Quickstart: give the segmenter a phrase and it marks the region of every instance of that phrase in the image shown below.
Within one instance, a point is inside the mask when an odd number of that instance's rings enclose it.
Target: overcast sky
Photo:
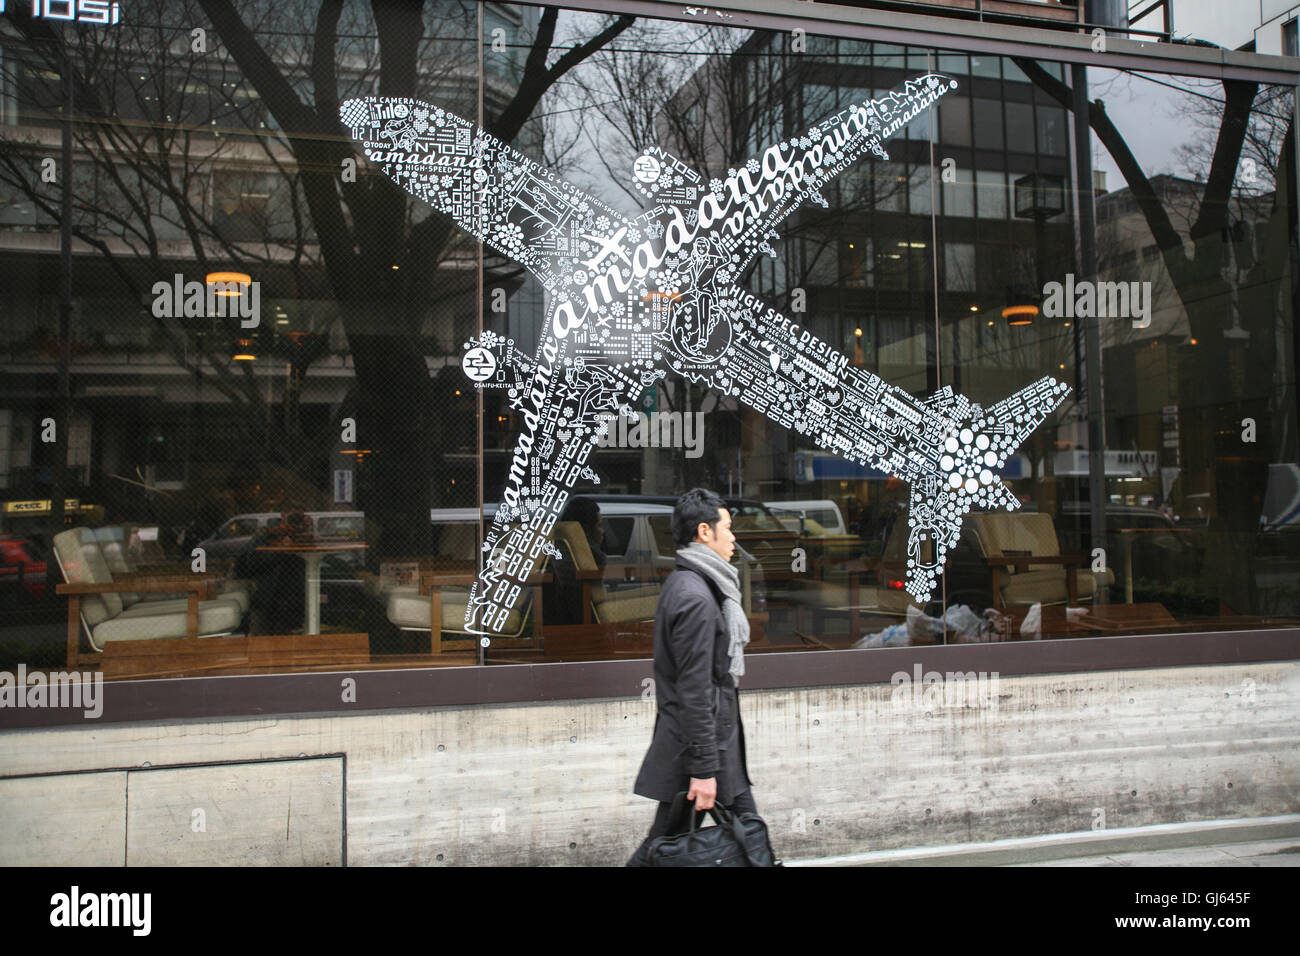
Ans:
[[[1221,111],[1223,92],[1220,82],[1192,78],[1155,75],[1149,78],[1107,69],[1089,68],[1089,98],[1103,100],[1108,115],[1148,176],[1171,173],[1186,177],[1190,171],[1179,150],[1183,144],[1205,143],[1207,156],[1212,149],[1216,130],[1205,127],[1212,114]],[[1108,190],[1122,189],[1126,185],[1110,153],[1094,136],[1093,159],[1094,168],[1106,171]]]
[[[1136,74],[1092,67],[1088,70],[1090,98],[1104,100],[1106,111],[1149,177],[1169,173],[1181,176],[1204,175],[1217,133],[1223,98],[1223,85],[1215,80],[1157,74]],[[576,91],[579,86],[592,90],[603,83],[599,66],[585,62],[574,70],[569,84],[562,83],[546,101],[562,128],[581,119],[585,129],[582,148],[611,150],[616,138],[609,129],[609,119],[596,111],[580,108],[583,99]],[[683,82],[703,61],[703,57],[686,55],[686,51],[705,49],[718,41],[702,42],[703,28],[698,24],[643,20],[611,44],[612,48],[646,47],[662,49],[677,63]],[[610,179],[609,174],[588,155],[571,174],[575,181],[620,209],[631,212],[634,204]],[[1113,158],[1094,136],[1093,166],[1105,172],[1108,190],[1124,189],[1126,185]],[[571,35],[589,35],[609,20],[600,15],[574,13],[565,18]],[[1200,145],[1200,160],[1191,164],[1180,148],[1192,144]],[[734,31],[737,45],[752,35],[749,30]],[[640,32],[644,24],[653,24],[651,37]]]

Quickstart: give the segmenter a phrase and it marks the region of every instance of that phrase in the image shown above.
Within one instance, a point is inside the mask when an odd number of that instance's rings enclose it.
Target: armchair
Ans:
[[[1037,603],[1045,605],[1075,604],[1081,601],[1093,601],[1098,590],[1111,585],[1115,578],[1109,569],[1096,573],[1081,569],[1087,562],[1083,555],[1062,554],[1051,514],[1010,512],[1006,513],[972,514],[969,518],[972,539],[993,577],[991,589],[994,607],[1001,608],[1028,606]]]
[[[659,573],[651,565],[597,564],[581,525],[577,522],[566,521],[555,524],[555,538],[562,552],[567,556],[581,590],[582,622],[586,624],[597,623],[620,623],[653,621],[662,584],[657,580],[627,589],[611,590],[605,582],[615,578],[638,579],[670,573],[668,568]]]
[[[53,537],[53,553],[65,581],[55,591],[68,596],[67,639],[68,666],[75,667],[80,661],[80,636],[83,629],[94,653],[102,652],[107,642],[221,636],[233,633],[240,627],[244,613],[237,602],[225,599],[201,600],[211,586],[210,580],[196,576],[167,577],[142,575],[115,581],[96,542],[83,536],[83,529],[74,528]],[[184,592],[186,598],[175,600],[140,600],[129,608],[122,603],[121,592],[166,594]]]
[[[430,632],[432,653],[437,655],[447,650],[477,649],[479,636],[466,630],[464,622],[471,586],[477,576],[472,563],[439,561],[435,564],[420,562],[418,587],[399,586],[387,591],[386,614],[390,622],[402,630]],[[494,646],[516,647],[534,645],[536,640],[522,637],[536,608],[535,635],[541,619],[540,585],[552,579],[545,569],[550,558],[545,556],[529,578],[527,593],[509,614],[500,634],[492,639]],[[456,635],[448,639],[443,634]]]
[[[83,539],[91,533],[102,554],[115,583],[137,575],[150,579],[169,578],[182,578],[187,580],[193,576],[186,570],[175,566],[157,565],[144,568],[126,544],[131,528],[119,526],[106,526],[95,531],[83,530]],[[247,613],[251,605],[250,584],[244,581],[208,576],[215,586],[215,592],[208,596],[239,603],[242,613]],[[129,609],[142,599],[136,591],[122,591],[120,595],[124,606]],[[184,601],[186,588],[184,584],[166,596]]]

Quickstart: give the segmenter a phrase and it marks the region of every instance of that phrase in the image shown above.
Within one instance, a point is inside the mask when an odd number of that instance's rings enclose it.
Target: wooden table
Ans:
[[[1177,630],[1184,626],[1161,604],[1155,603],[1084,606],[1087,613],[1077,622],[1068,622],[1063,604],[1042,607],[1042,623],[1041,634],[1043,638],[1054,638],[1121,635],[1129,633],[1166,632]],[[1020,633],[1020,627],[1028,611],[1025,606],[1004,611],[1011,623],[1011,633],[1003,637],[1004,641],[1026,639]]]
[[[332,541],[327,538],[260,546],[256,548],[257,552],[295,554],[303,559],[305,566],[305,611],[304,634],[320,634],[320,565],[324,558],[330,554],[348,551],[365,550],[369,545],[358,541]]]

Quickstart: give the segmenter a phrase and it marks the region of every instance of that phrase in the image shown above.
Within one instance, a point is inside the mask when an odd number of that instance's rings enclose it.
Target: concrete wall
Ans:
[[[343,761],[342,757],[226,763],[204,766],[136,769],[0,779],[0,831],[6,836],[0,847],[0,866],[25,864],[118,866],[219,865],[244,861],[268,865],[342,865],[344,857]]]
[[[280,863],[332,864],[343,860],[342,837],[348,864],[620,864],[645,834],[654,805],[629,793],[654,722],[653,701],[629,699],[221,721],[83,726],[0,733],[0,864],[74,862],[47,856],[50,846],[79,847],[85,862]],[[1300,662],[1006,678],[997,683],[995,707],[932,699],[889,684],[741,693],[755,794],[779,854],[788,859],[1184,821],[1267,816],[1300,812]],[[194,808],[206,808],[206,831],[194,834]]]

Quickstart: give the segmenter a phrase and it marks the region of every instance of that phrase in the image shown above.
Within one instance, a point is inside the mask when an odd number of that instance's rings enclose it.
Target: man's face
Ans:
[[[734,554],[736,538],[731,531],[731,518],[727,508],[718,508],[719,519],[714,527],[702,522],[697,529],[697,539],[723,558],[723,560],[730,562]]]

